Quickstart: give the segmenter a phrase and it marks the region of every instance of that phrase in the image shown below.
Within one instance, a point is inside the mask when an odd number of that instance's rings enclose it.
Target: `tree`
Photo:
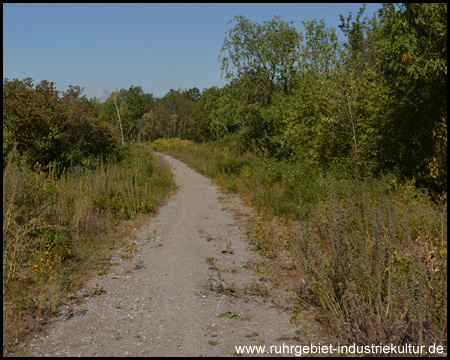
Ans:
[[[137,125],[138,128],[144,137],[148,136],[153,140],[160,137],[169,138],[171,137],[186,138],[189,131],[189,127],[191,123],[191,118],[195,111],[197,100],[195,100],[196,93],[193,89],[186,91],[171,89],[164,97],[153,102],[151,108],[147,113],[143,114]]]
[[[66,121],[67,117],[59,100],[58,93],[53,82],[43,80],[34,87],[32,78],[27,78],[21,81],[15,78],[11,81],[4,79],[3,88],[3,126],[4,142],[3,155],[7,154],[13,144],[17,144],[18,152],[26,156],[27,162],[31,165],[38,163],[44,166],[59,157],[59,146],[62,128]]]
[[[138,137],[137,124],[138,122],[147,111],[149,111],[151,102],[152,96],[151,94],[144,94],[141,86],[130,86],[129,90],[122,89],[120,92],[120,101],[123,107],[123,117],[124,135],[126,139],[132,141]]]
[[[140,86],[132,86],[128,89],[123,89],[117,90],[111,93],[101,107],[101,117],[107,121],[114,123],[119,123],[119,127],[122,134],[123,142],[128,141],[133,141],[139,137],[139,132],[138,125],[144,114],[149,111],[154,101],[152,94],[144,93]]]
[[[94,117],[98,117],[98,105],[95,100],[87,98],[84,94],[84,88],[77,85],[69,85],[69,88],[65,92],[61,92],[60,101],[67,115],[67,121],[76,121],[83,116]]]
[[[31,77],[20,81],[15,78],[12,82],[5,78],[3,86],[3,123],[4,145],[3,152],[4,158],[15,144],[18,152],[26,163],[31,166],[40,165],[45,171],[51,163],[57,163],[59,171],[72,165],[80,165],[87,157],[102,157],[120,155],[121,149],[118,140],[118,134],[106,123],[96,118],[98,111],[98,105],[95,100],[89,100],[83,94],[83,88],[70,85],[68,90],[64,92],[57,91],[53,83],[45,80],[34,86]]]
[[[272,124],[264,112],[271,105],[273,97],[276,91],[280,90],[287,94],[289,93],[290,81],[295,72],[295,66],[298,59],[298,49],[302,38],[292,26],[293,22],[285,22],[276,16],[271,21],[266,21],[261,25],[250,21],[242,16],[237,16],[233,19],[236,23],[234,28],[230,30],[220,51],[228,51],[229,56],[222,59],[222,71],[227,79],[231,79],[242,85],[240,89],[241,94],[249,108],[247,125],[250,131],[247,132],[259,145],[265,159],[269,152]]]
[[[117,98],[119,93],[120,92],[116,91],[111,94],[111,98],[114,104],[117,114],[119,126],[121,134],[122,145],[124,145],[124,134],[121,116]]]
[[[436,192],[446,191],[446,170],[436,173],[435,164],[446,164],[446,158],[436,162],[432,159],[441,158],[444,153],[441,147],[437,145],[436,136],[442,135],[445,139],[438,144],[446,144],[446,128],[447,108],[447,3],[405,3],[403,4],[385,4],[379,13],[382,32],[377,68],[384,79],[389,90],[388,99],[384,107],[387,120],[384,126],[385,137],[381,147],[384,152],[385,166],[389,168],[398,168],[403,177],[416,179],[421,186],[432,186]]]

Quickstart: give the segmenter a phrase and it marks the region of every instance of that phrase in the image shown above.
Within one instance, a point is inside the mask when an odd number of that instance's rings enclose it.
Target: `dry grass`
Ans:
[[[324,309],[324,320],[340,334],[343,341],[364,344],[384,343],[428,345],[436,343],[446,346],[447,320],[447,256],[446,243],[447,239],[446,214],[431,204],[415,189],[402,186],[389,190],[372,187],[368,182],[350,181],[344,185],[329,184],[328,195],[316,208],[310,221],[301,224],[296,237],[291,243],[292,251],[299,265],[308,276],[310,287],[308,291],[312,293],[316,302]],[[343,191],[339,194],[335,189],[339,187]]]
[[[169,168],[157,158],[152,156],[149,148],[143,145],[133,145],[127,158],[120,163],[100,161],[90,169],[79,167],[67,170],[58,177],[55,167],[48,172],[24,166],[12,154],[3,170],[3,300],[4,354],[11,342],[17,342],[26,334],[39,328],[45,320],[46,316],[56,312],[58,304],[67,292],[72,292],[81,286],[87,274],[103,271],[108,251],[112,249],[118,240],[119,226],[139,215],[152,213],[165,200],[175,187]],[[34,317],[34,323],[29,321]]]

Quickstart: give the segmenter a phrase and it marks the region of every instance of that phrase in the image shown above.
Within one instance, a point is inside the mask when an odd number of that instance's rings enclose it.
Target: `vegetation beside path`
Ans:
[[[299,297],[297,316],[305,303],[316,307],[321,321],[334,330],[342,343],[366,345],[384,343],[429,345],[434,343],[446,346],[447,328],[447,208],[431,202],[426,193],[407,183],[397,183],[394,175],[386,174],[379,179],[358,177],[354,169],[342,166],[329,167],[326,171],[317,166],[305,164],[263,160],[250,154],[239,155],[231,145],[235,139],[229,138],[215,143],[196,144],[186,140],[172,139],[155,141],[152,146],[180,159],[196,170],[211,177],[226,190],[237,193],[258,210],[258,215],[249,221],[251,244],[270,260],[279,257],[287,251],[306,280],[303,286],[295,289]]]
[[[3,174],[3,336],[4,350],[30,332],[39,331],[48,318],[57,312],[58,304],[66,297],[67,293],[76,291],[90,275],[105,273],[110,265],[108,254],[110,250],[119,246],[126,246],[125,238],[140,215],[153,213],[168,197],[175,188],[170,168],[160,159],[152,154],[148,146],[135,144],[127,147],[122,160],[106,159],[91,160],[89,164],[59,171],[55,165],[44,171],[25,165],[13,152],[8,158]]]
[[[159,99],[135,86],[110,92],[104,100],[86,98],[83,87],[70,85],[66,91],[57,91],[54,83],[44,80],[35,85],[33,78],[3,80],[3,262],[4,334],[19,334],[39,327],[42,312],[54,310],[60,289],[76,290],[85,269],[98,269],[100,249],[114,245],[108,234],[118,223],[153,211],[173,186],[168,170],[149,155],[148,142],[156,149],[167,152],[212,178],[226,190],[241,194],[259,213],[249,221],[251,244],[269,259],[282,259],[287,252],[306,281],[295,289],[300,302],[319,309],[321,320],[338,334],[342,344],[447,345],[447,3],[386,3],[375,13],[366,15],[364,6],[355,14],[341,15],[338,28],[328,27],[323,20],[286,21],[277,16],[259,23],[238,15],[231,19],[220,53],[222,73],[228,83],[223,87],[172,89]],[[24,325],[29,313],[35,317],[33,326]]]

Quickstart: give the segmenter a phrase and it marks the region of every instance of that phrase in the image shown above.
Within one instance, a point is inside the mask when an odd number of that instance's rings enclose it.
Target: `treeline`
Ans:
[[[340,17],[343,40],[338,37],[337,29],[327,27],[323,20],[303,22],[304,33],[299,32],[292,24],[277,17],[259,24],[237,15],[222,47],[222,70],[229,83],[222,88],[171,90],[161,99],[145,93],[139,85],[113,92],[102,104],[98,99],[87,99],[79,86],[71,86],[66,92],[58,93],[51,82],[44,81],[34,87],[31,79],[3,81],[3,114],[4,156],[15,143],[30,163],[46,164],[56,160],[64,166],[81,162],[89,156],[119,155],[123,142],[175,137],[202,142],[219,139],[229,134],[238,134],[240,152],[251,150],[266,158],[314,163],[326,167],[333,163],[352,163],[361,174],[372,175],[389,172],[397,173],[399,180],[414,180],[418,186],[441,196],[446,192],[447,156],[447,4],[406,4],[386,4],[372,17],[364,16],[364,6],[356,16]]]
[[[265,158],[313,163],[325,168],[334,163],[352,164],[361,175],[378,175],[390,172],[396,174],[400,180],[413,180],[419,188],[426,188],[445,199],[447,167],[447,4],[386,4],[371,18],[364,16],[364,7],[355,16],[341,17],[340,29],[345,38],[341,41],[336,29],[327,27],[323,21],[303,22],[305,33],[298,32],[291,22],[286,22],[277,17],[262,24],[255,23],[241,16],[236,16],[222,48],[222,71],[230,83],[222,88],[213,87],[199,92],[195,88],[188,91],[171,91],[163,98],[156,101],[153,108],[139,122],[140,138],[152,140],[162,137],[177,137],[203,142],[219,139],[229,134],[238,134],[240,153],[251,150]]]
[[[313,163],[325,167],[333,163],[351,163],[361,175],[377,175],[388,172],[396,173],[400,180],[413,180],[419,188],[427,188],[433,193],[445,198],[447,166],[447,4],[386,4],[372,17],[365,16],[363,7],[355,16],[341,17],[340,29],[345,39],[338,38],[337,29],[327,27],[323,20],[304,22],[304,33],[299,32],[292,24],[277,17],[259,24],[237,15],[222,47],[222,70],[229,83],[222,88],[171,90],[161,99],[145,93],[139,85],[113,92],[103,103],[85,98],[81,88],[75,86],[58,95],[53,83],[45,81],[33,88],[31,79],[4,81],[3,97],[4,107],[4,156],[16,142],[20,151],[27,154],[28,161],[44,164],[57,159],[63,166],[81,162],[89,156],[119,155],[123,142],[175,137],[203,142],[219,139],[232,133],[239,136],[239,152],[250,150],[266,158]]]

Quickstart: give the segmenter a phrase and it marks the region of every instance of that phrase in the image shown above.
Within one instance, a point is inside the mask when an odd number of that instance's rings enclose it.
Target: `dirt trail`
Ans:
[[[244,286],[252,283],[268,287],[270,293],[272,284],[261,281],[261,275],[243,265],[249,262],[262,261],[258,254],[250,250],[236,219],[233,215],[238,207],[242,210],[244,206],[238,198],[222,195],[211,180],[195,172],[180,162],[166,155],[160,155],[171,164],[179,189],[151,222],[138,231],[136,238],[130,239],[129,243],[135,242],[137,250],[133,255],[133,259],[122,259],[119,252],[112,258],[113,267],[108,275],[92,279],[86,289],[104,288],[108,293],[97,296],[88,296],[88,289],[73,295],[57,321],[51,325],[46,333],[38,335],[22,346],[27,355],[36,356],[230,356],[235,354],[235,345],[296,345],[309,343],[303,332],[289,322],[292,311],[276,304],[270,297],[244,295],[241,291],[235,298],[221,292],[219,273],[226,289],[226,283],[242,290]],[[228,311],[239,314],[232,318],[218,318],[218,315]]]

